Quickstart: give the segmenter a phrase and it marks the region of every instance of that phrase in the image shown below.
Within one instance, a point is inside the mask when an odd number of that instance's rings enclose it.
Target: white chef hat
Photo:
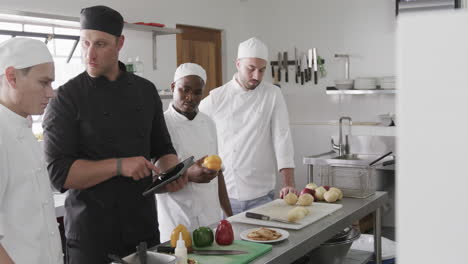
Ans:
[[[257,38],[253,37],[239,44],[238,51],[238,59],[245,58],[259,58],[268,61],[268,49],[266,45],[260,40]]]
[[[5,70],[9,67],[13,67],[16,69],[22,69],[44,63],[53,62],[53,59],[45,43],[39,40],[27,38],[19,38],[15,37],[0,43],[0,75],[5,74]]]
[[[206,72],[200,65],[193,63],[186,63],[179,65],[174,75],[174,82],[175,82],[179,79],[186,76],[193,75],[199,76],[206,84],[206,82],[207,77]]]

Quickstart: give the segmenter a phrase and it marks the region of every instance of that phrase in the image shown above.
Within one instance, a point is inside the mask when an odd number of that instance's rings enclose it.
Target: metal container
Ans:
[[[176,257],[172,255],[165,254],[153,252],[151,251],[147,251],[147,264],[175,264],[176,262]],[[139,256],[135,253],[124,258],[122,259],[131,264],[140,264]],[[117,263],[113,262],[111,262],[115,264]]]
[[[318,166],[316,176],[314,173],[314,179],[317,179],[317,184],[322,185],[333,186],[341,189],[344,197],[361,198],[365,198],[375,193],[376,189],[376,174],[379,173],[375,168],[367,165],[360,165],[356,164],[352,165],[348,164],[330,164],[326,165]]]
[[[341,233],[337,235],[343,236],[340,238],[334,237],[313,250],[308,254],[310,262],[310,264],[340,264],[344,263],[344,261],[353,242],[360,237],[360,233],[357,229],[351,228],[350,229],[349,233],[345,236]]]

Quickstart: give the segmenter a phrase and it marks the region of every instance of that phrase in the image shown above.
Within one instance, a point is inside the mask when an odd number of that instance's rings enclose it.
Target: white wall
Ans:
[[[344,78],[344,61],[333,58],[335,53],[350,54],[350,77],[386,76],[395,75],[395,1],[381,0],[297,0],[290,1],[274,0],[243,0],[241,4],[241,39],[247,39],[254,34],[266,42],[269,48],[271,60],[277,60],[278,51],[288,51],[289,59],[294,57],[294,46],[303,53],[309,48],[316,47],[320,56],[326,60],[327,77],[320,80],[317,86],[310,82],[302,86],[294,82],[294,70],[291,66],[289,73],[290,83],[280,82],[288,105],[295,147],[296,173],[296,181],[299,188],[306,183],[306,168],[302,163],[302,156],[330,151],[330,135],[338,133],[338,127],[327,123],[338,120],[340,116],[351,116],[354,121],[378,121],[378,115],[395,111],[395,95],[367,95],[355,96],[325,95],[326,86],[334,86],[333,80]],[[353,127],[353,135],[394,135],[395,128],[367,127]],[[266,75],[268,80],[272,80],[269,66]]]
[[[398,68],[400,93],[398,97],[397,111],[400,115],[398,134],[399,171],[397,183],[398,193],[397,235],[400,242],[398,246],[398,263],[404,264],[415,263],[433,264],[440,263],[467,263],[466,253],[468,248],[466,240],[468,233],[466,226],[468,222],[468,213],[465,193],[468,182],[466,166],[466,156],[468,127],[465,116],[468,111],[466,100],[468,93],[466,82],[466,70],[468,66],[468,38],[461,25],[468,25],[468,11],[446,11],[402,16],[398,24]]]
[[[1,0],[0,8],[62,15],[79,17],[81,8],[96,5],[107,5],[119,11],[127,22],[157,22],[165,24],[169,27],[173,27],[177,24],[186,24],[223,30],[223,80],[234,73],[235,68],[233,63],[226,63],[226,61],[233,61],[237,55],[236,50],[239,39],[239,27],[237,23],[239,11],[239,2],[228,0],[199,0],[195,1],[173,0],[169,1],[157,0],[148,1],[142,0],[125,1],[109,0],[97,1],[81,0],[70,1],[52,0],[39,1],[23,0]],[[126,42],[121,53],[121,60],[126,62],[128,57],[140,56],[145,66],[145,77],[152,81],[159,88],[164,88],[170,85],[176,66],[176,35],[158,36],[158,70],[152,71],[152,49],[151,32],[124,31]]]

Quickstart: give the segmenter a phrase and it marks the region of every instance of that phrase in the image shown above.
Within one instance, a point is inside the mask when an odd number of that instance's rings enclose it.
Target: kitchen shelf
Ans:
[[[339,90],[334,87],[327,87],[326,92],[327,95],[365,95],[384,94],[396,94],[396,90],[394,89],[390,90],[384,89],[361,90],[355,89],[343,90]]]
[[[0,22],[8,22],[40,25],[62,27],[76,29],[80,29],[79,18],[75,17],[59,15],[33,12],[3,9],[0,9]],[[148,26],[128,23],[124,23],[124,29],[137,31],[152,32],[153,54],[153,69],[157,69],[157,59],[156,55],[157,45],[156,37],[162,35],[168,35],[182,33],[181,29]]]

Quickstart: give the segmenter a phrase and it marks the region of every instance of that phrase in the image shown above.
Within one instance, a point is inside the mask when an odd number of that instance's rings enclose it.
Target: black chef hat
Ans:
[[[81,29],[86,29],[97,30],[101,31],[117,36],[121,36],[122,31],[123,27],[123,18],[120,13],[111,8],[104,6],[94,6],[90,7],[81,9],[81,17],[80,19]]]

